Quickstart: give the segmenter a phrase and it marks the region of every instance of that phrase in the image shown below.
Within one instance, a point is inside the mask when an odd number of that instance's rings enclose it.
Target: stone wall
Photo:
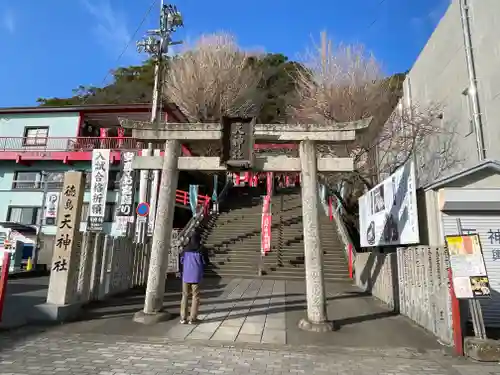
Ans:
[[[354,267],[356,284],[364,291],[368,292],[385,303],[391,308],[397,311],[399,310],[398,304],[398,298],[394,299],[394,295],[397,295],[397,283],[393,283],[393,277],[397,277],[397,253],[386,254],[382,254],[374,251],[374,252],[357,253],[355,259]],[[396,305],[394,304],[396,300]]]
[[[83,234],[79,265],[78,279],[76,287],[80,302],[84,303],[94,300],[101,300],[118,293],[124,292],[131,288],[146,286],[147,272],[150,254],[150,246],[137,244],[127,237],[113,237],[108,235],[85,232]]]
[[[452,333],[451,300],[449,290],[448,268],[449,264],[447,255],[443,247],[410,247],[398,249],[395,253],[383,254],[378,252],[360,253],[356,255],[355,265],[356,283],[362,289],[369,292],[395,310],[406,316],[419,325],[436,335],[442,343],[449,344],[453,342]]]

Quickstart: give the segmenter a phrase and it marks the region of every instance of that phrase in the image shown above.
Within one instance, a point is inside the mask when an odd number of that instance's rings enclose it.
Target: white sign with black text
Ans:
[[[106,207],[106,197],[108,188],[108,184],[110,160],[110,149],[94,149],[92,153],[92,173],[90,197],[89,208],[89,212],[88,231],[102,231],[104,222]]]
[[[418,218],[416,194],[416,178],[415,165],[413,161],[409,161],[395,172],[388,178],[360,197],[359,202],[360,239],[362,247],[389,246],[394,245],[415,244],[420,241],[419,234]]]
[[[45,204],[45,212],[44,217],[46,226],[47,225],[55,225],[55,221],[57,217],[57,213],[59,201],[59,192],[47,192]]]
[[[121,152],[121,166],[120,185],[118,197],[118,202],[115,219],[115,232],[120,236],[126,235],[128,224],[133,223],[135,211],[134,213],[135,174],[135,173],[132,167],[133,158],[135,157],[135,152],[131,151]]]

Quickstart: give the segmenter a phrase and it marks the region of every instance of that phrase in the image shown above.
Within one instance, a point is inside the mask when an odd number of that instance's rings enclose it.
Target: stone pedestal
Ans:
[[[165,152],[163,161],[161,181],[158,200],[157,213],[152,241],[152,246],[146,290],[144,311],[138,312],[134,317],[134,321],[147,324],[156,322],[168,318],[167,314],[162,311],[163,307],[163,299],[165,287],[166,271],[168,263],[168,254],[170,246],[172,229],[175,209],[175,196],[178,179],[178,171],[177,167],[179,152],[179,145],[177,140],[167,140],[165,146]]]
[[[323,332],[333,329],[332,325],[327,319],[326,309],[325,290],[323,271],[323,255],[320,241],[318,207],[317,182],[317,170],[316,147],[314,141],[301,141],[299,147],[301,167],[301,183],[302,199],[304,246],[307,299],[307,318],[299,322],[299,328],[312,331]]]
[[[69,320],[79,312],[80,304],[78,300],[77,287],[78,274],[80,262],[80,236],[79,229],[84,190],[84,175],[80,172],[66,172],[64,179],[63,188],[59,202],[57,218],[57,228],[46,304],[35,306],[32,319],[39,320]]]
[[[482,339],[472,337],[468,337],[464,339],[464,354],[469,357],[477,361],[488,362],[500,362],[500,340]]]

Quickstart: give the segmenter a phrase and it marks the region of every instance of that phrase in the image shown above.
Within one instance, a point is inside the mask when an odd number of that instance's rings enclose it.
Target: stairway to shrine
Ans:
[[[261,230],[262,200],[263,191],[259,188],[235,187],[230,190],[224,204],[220,209],[220,215],[212,218],[203,226],[203,242],[209,254],[210,262],[206,275],[224,277],[242,277],[253,278],[258,277],[259,265],[262,265],[263,273],[260,277],[274,279],[305,279],[301,196],[297,189],[290,189],[272,197],[272,230],[271,251],[261,260],[260,252]],[[320,234],[324,257],[325,281],[348,281],[348,268],[342,242],[338,237],[336,228],[326,215],[320,212]]]

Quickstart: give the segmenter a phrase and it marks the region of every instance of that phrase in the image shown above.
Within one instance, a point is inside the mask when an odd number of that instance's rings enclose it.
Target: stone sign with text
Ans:
[[[222,121],[223,145],[222,162],[226,164],[228,170],[232,170],[236,171],[241,170],[248,170],[253,168],[253,161],[254,135],[253,135],[255,120],[254,118],[239,118],[223,117]]]
[[[64,305],[70,303],[77,299],[73,286],[75,283],[79,267],[79,258],[80,234],[79,229],[82,209],[84,189],[84,176],[82,172],[67,172],[64,177],[63,188],[60,196],[56,222],[57,226],[51,269],[49,288],[47,298],[47,302],[59,305]]]

